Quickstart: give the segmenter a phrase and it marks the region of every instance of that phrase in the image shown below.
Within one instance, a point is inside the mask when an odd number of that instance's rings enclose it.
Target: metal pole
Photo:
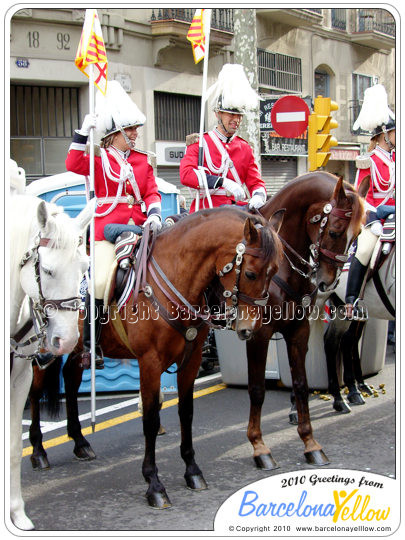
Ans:
[[[205,171],[203,166],[204,162],[203,137],[204,131],[205,108],[208,67],[209,51],[210,29],[211,15],[212,9],[205,9],[204,14],[205,47],[205,52],[203,62],[203,80],[202,89],[201,110],[200,121],[199,144],[199,150],[198,169],[202,172],[201,176],[204,186],[210,209],[213,207],[212,202],[207,183]],[[199,192],[197,192],[198,202],[196,199],[196,211],[197,209],[197,202],[199,206]]]
[[[91,419],[92,431],[95,432],[96,400],[95,377],[95,315],[95,256],[94,251],[95,243],[94,216],[90,224],[90,267],[91,271],[90,288],[90,332],[91,354]],[[94,130],[92,127],[89,134],[90,154],[90,192],[89,197],[91,201],[95,196],[94,161]],[[93,64],[89,65],[89,110],[90,114],[94,113],[95,106],[94,99],[94,79]]]

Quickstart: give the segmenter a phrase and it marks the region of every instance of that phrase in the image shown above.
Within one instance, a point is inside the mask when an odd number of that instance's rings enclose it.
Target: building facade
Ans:
[[[395,44],[396,14],[382,9],[345,8],[299,9],[241,9],[220,8],[212,10],[208,75],[208,86],[214,83],[221,68],[227,62],[243,63],[247,72],[252,74],[262,99],[260,113],[254,118],[247,118],[242,133],[257,149],[257,155],[269,193],[274,193],[282,184],[307,170],[307,142],[305,133],[296,139],[283,139],[272,128],[269,118],[271,107],[280,96],[293,94],[303,98],[311,109],[316,95],[330,97],[340,105],[333,117],[340,123],[334,135],[340,143],[332,151],[326,170],[343,175],[346,180],[354,181],[356,156],[367,149],[369,134],[353,132],[352,126],[360,109],[365,89],[378,81],[386,87],[391,108],[395,111]],[[118,79],[147,118],[138,140],[140,149],[152,151],[157,175],[179,186],[179,162],[184,153],[186,135],[199,131],[202,82],[202,62],[196,65],[186,36],[194,13],[194,9],[98,9],[108,56],[108,80]],[[88,109],[88,80],[75,66],[74,61],[84,21],[85,9],[51,8],[25,8],[13,13],[10,19],[10,155],[26,171],[27,181],[62,172],[73,130],[79,127]],[[206,129],[215,125],[214,112],[207,106]],[[246,129],[251,121],[259,126],[258,131]],[[181,190],[189,199],[188,190]]]

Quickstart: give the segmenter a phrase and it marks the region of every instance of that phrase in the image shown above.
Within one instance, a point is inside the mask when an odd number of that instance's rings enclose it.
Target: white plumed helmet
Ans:
[[[101,92],[97,92],[96,99],[96,104],[95,111],[97,115],[97,123],[96,130],[99,134],[101,139],[111,134],[129,127],[144,125],[146,117],[132,100],[118,81],[109,81],[107,85],[106,97]]]
[[[383,85],[377,84],[366,89],[364,93],[364,99],[362,107],[358,117],[353,126],[353,130],[361,129],[365,131],[371,131],[373,137],[385,132],[395,129],[395,115],[388,105],[388,99],[386,91]]]
[[[225,64],[219,73],[217,82],[210,87],[207,92],[207,99],[211,100],[215,111],[219,111],[243,114],[247,111],[257,109],[260,98],[256,92],[251,87],[244,70],[243,66],[239,64]]]

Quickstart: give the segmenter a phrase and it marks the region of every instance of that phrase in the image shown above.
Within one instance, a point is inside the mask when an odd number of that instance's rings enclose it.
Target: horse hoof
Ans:
[[[350,407],[346,402],[345,400],[335,400],[333,404],[333,409],[339,413],[347,414],[346,413],[351,413],[351,409]]]
[[[273,470],[279,468],[279,466],[270,453],[266,454],[264,454],[256,456],[254,456],[254,460],[257,468],[263,470],[269,470],[267,471]]]
[[[31,461],[32,466],[34,470],[45,470],[50,469],[50,465],[46,455],[42,455],[36,456],[31,455],[30,459]]]
[[[166,432],[165,428],[161,425],[160,426],[157,434],[158,436],[166,434]]]
[[[165,491],[163,492],[157,492],[147,493],[146,496],[150,507],[158,509],[163,509],[170,508],[172,505]]]
[[[312,451],[306,452],[304,453],[306,460],[308,464],[313,465],[320,466],[327,465],[331,462],[329,460],[323,451],[324,450],[314,450],[316,451]]]
[[[96,455],[91,446],[82,446],[84,447],[75,448],[74,450],[75,458],[81,461],[88,461],[96,459]]]
[[[294,425],[298,425],[298,416],[297,412],[290,412],[289,415],[289,423]]]
[[[352,392],[347,395],[347,398],[350,403],[356,405],[363,405],[365,404],[365,400],[362,395],[358,392]]]
[[[361,383],[363,384],[359,384],[358,387],[360,391],[360,392],[365,393],[370,396],[374,395],[373,394],[373,391],[371,387],[367,384],[365,383]]]
[[[188,488],[194,491],[200,491],[208,489],[207,483],[202,475],[203,474],[194,474],[192,475],[185,475],[185,477],[186,483]]]

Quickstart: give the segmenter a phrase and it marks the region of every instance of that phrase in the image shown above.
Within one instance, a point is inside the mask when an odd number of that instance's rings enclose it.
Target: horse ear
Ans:
[[[248,244],[252,244],[259,241],[259,234],[256,228],[252,219],[248,217],[245,221],[244,230],[244,236],[248,243]]]
[[[286,209],[284,208],[277,211],[271,216],[269,221],[271,226],[276,231],[274,232],[279,233],[284,217],[286,210]]]
[[[45,201],[41,201],[37,209],[37,218],[41,229],[45,229],[49,218],[49,216]]]
[[[361,196],[359,197],[365,198],[369,190],[370,186],[370,182],[371,178],[370,175],[366,175],[368,176],[364,177],[360,184],[358,188],[358,194]]]
[[[332,200],[335,200],[338,204],[345,200],[347,200],[347,198],[343,183],[343,178],[339,178],[337,181],[334,191],[333,195]]]

